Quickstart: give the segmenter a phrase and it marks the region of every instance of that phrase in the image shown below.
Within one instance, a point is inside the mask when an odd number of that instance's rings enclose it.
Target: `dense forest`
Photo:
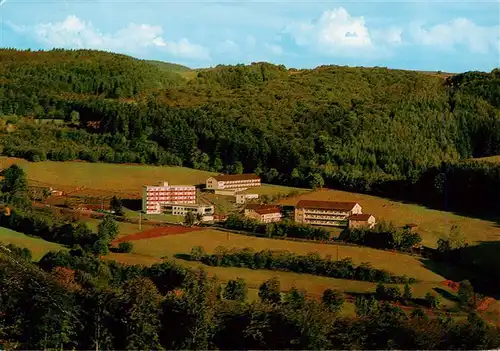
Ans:
[[[304,290],[294,289],[280,295],[280,282],[274,277],[259,286],[258,301],[246,302],[247,289],[245,281],[239,279],[227,282],[225,286],[202,271],[193,271],[167,261],[149,267],[139,266],[125,266],[84,253],[80,250],[49,252],[36,265],[30,262],[31,252],[11,246],[0,246],[0,346],[8,349],[154,350],[190,349],[195,350],[218,349],[222,350],[255,349],[281,350],[363,349],[494,349],[500,345],[500,330],[485,323],[476,313],[469,313],[466,321],[458,321],[447,315],[428,317],[420,307],[406,314],[401,308],[388,302],[388,295],[395,289],[377,285],[377,296],[368,298],[361,296],[355,300],[355,316],[345,316],[338,313],[345,299],[342,293],[327,288],[320,298],[308,296]],[[412,291],[407,286],[404,297],[410,299]],[[437,305],[430,294],[426,299]],[[383,291],[383,301],[376,300]]]
[[[88,50],[56,50],[44,52],[0,50],[0,70],[3,85],[0,89],[0,112],[2,116],[0,151],[5,155],[23,157],[33,161],[82,159],[92,161],[148,163],[162,165],[178,165],[223,172],[257,172],[267,182],[310,187],[328,186],[406,199],[448,209],[471,211],[499,210],[500,166],[467,160],[471,158],[500,154],[500,69],[488,73],[471,72],[445,77],[435,74],[379,68],[324,66],[311,70],[292,70],[266,63],[218,67],[194,71],[179,66],[139,60],[122,55]],[[18,116],[44,120],[63,119],[67,123],[59,124],[24,120]]]

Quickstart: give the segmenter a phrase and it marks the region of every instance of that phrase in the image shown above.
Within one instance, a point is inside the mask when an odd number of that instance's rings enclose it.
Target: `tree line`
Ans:
[[[245,231],[258,235],[266,236],[270,238],[287,238],[285,237],[313,240],[330,240],[330,232],[322,228],[310,226],[311,225],[300,224],[289,221],[285,221],[274,223],[260,223],[253,219],[247,218],[243,216],[231,214],[223,224],[224,228]]]
[[[198,246],[193,248],[189,256],[189,260],[199,261],[210,266],[233,267],[243,267],[253,269],[263,269],[295,272],[342,279],[347,279],[374,282],[392,283],[397,284],[418,282],[414,278],[403,276],[396,276],[384,270],[372,268],[370,264],[365,262],[358,266],[354,265],[351,258],[345,258],[341,260],[335,260],[330,257],[322,257],[317,253],[310,253],[306,255],[300,255],[284,250],[279,251],[267,250],[256,252],[251,248],[235,249],[237,248],[230,249],[223,247],[218,247],[213,254],[205,253],[203,247]]]
[[[168,261],[150,266],[125,266],[112,261],[105,261],[77,250],[47,254],[38,265],[21,258],[0,246],[0,253],[0,305],[0,343],[8,349],[256,349],[434,349],[492,349],[500,346],[500,331],[482,320],[477,314],[471,313],[465,321],[457,321],[446,315],[436,318],[428,318],[419,308],[408,314],[387,302],[380,302],[360,297],[355,302],[356,317],[348,317],[337,314],[344,301],[341,293],[327,289],[319,301],[307,296],[306,292],[295,288],[284,294],[279,294],[280,286],[278,279],[266,280],[259,288],[259,301],[246,301],[239,298],[245,290],[242,280],[229,281],[223,288],[216,279],[208,277],[205,272],[188,270]]]
[[[0,225],[25,234],[39,237],[45,240],[58,243],[70,247],[77,247],[95,254],[107,254],[111,243],[119,234],[119,226],[112,216],[107,216],[100,222],[96,233],[92,232],[86,223],[65,218],[52,213],[49,209],[36,209],[32,207],[26,174],[20,166],[15,164],[4,170],[3,179],[0,183],[0,199],[4,204],[4,211],[0,213]],[[116,211],[121,212],[121,202],[114,196],[110,204]],[[117,250],[130,252],[132,248],[131,243],[123,243]]]
[[[414,247],[420,244],[422,240],[421,236],[417,232],[413,232],[411,227],[407,225],[402,228],[397,228],[393,223],[381,221],[372,228],[363,227],[357,228],[345,228],[339,236],[337,240],[341,241],[381,249],[391,249],[408,252]]]

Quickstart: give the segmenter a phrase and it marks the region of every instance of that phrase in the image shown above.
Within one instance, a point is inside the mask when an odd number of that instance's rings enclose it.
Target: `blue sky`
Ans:
[[[267,61],[292,67],[307,68],[328,64],[359,66],[383,66],[394,68],[456,72],[475,70],[489,71],[500,66],[500,1],[488,1],[366,1],[337,2],[333,1],[243,1],[216,1],[106,0],[0,0],[1,37],[0,46],[24,49],[49,49],[55,47],[100,49],[128,54],[139,58],[160,60],[179,63],[194,67],[205,67],[218,65]]]

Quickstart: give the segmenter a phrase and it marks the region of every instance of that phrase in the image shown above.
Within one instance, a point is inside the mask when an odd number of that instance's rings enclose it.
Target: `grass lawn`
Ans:
[[[257,299],[258,289],[259,285],[270,278],[275,277],[279,278],[282,291],[287,291],[294,287],[305,289],[309,296],[320,297],[324,290],[328,288],[335,289],[349,293],[355,293],[374,292],[376,287],[375,283],[341,279],[337,279],[306,274],[301,274],[290,272],[285,272],[266,270],[254,270],[245,268],[225,267],[214,267],[206,266],[197,262],[191,262],[180,260],[174,260],[178,263],[190,268],[203,268],[211,276],[217,276],[222,282],[226,282],[232,279],[241,278],[245,280],[249,289],[249,298]],[[134,254],[109,253],[105,259],[110,259],[127,264],[138,264],[149,265],[161,262],[159,258],[137,254],[142,251],[136,244],[141,242],[137,240],[134,244]],[[439,287],[444,288],[436,282],[424,282],[411,285],[414,297],[424,297],[426,293],[435,287]],[[447,299],[443,299],[443,305],[450,307],[455,306],[455,303]],[[404,287],[400,285],[401,291]],[[153,238],[151,241],[158,240]]]
[[[495,163],[500,163],[500,155],[497,155],[493,156],[479,158],[475,158],[474,160],[481,161],[483,161]]]
[[[114,192],[118,194],[139,196],[143,185],[154,185],[166,180],[172,184],[204,184],[207,178],[215,173],[202,171],[181,167],[163,167],[139,165],[97,163],[91,163],[74,161],[70,162],[60,162],[48,161],[32,163],[22,159],[0,157],[0,168],[5,168],[14,163],[20,164],[27,173],[29,180],[42,184],[67,187],[84,187],[105,192]]]
[[[337,256],[337,245],[330,245],[269,239],[228,233],[215,230],[202,231],[144,240],[134,241],[134,248],[133,253],[159,259],[165,256],[173,257],[173,255],[180,253],[189,253],[194,246],[203,246],[208,253],[219,246],[243,248],[244,247],[252,247],[257,251],[265,249],[282,250],[288,250],[300,254],[306,254],[310,252],[318,252],[323,255],[331,255],[335,260]],[[408,255],[362,247],[346,246],[338,246],[339,259],[351,257],[354,263],[370,262],[374,267],[384,269],[398,275],[404,274],[424,281],[439,282],[445,279],[439,275],[434,273],[426,268],[419,258]]]
[[[27,174],[31,185],[51,186],[66,191],[73,191],[78,187],[83,189],[78,191],[78,195],[108,195],[118,195],[124,198],[136,198],[141,197],[142,185],[155,185],[167,180],[172,185],[189,185],[204,184],[207,178],[217,174],[213,172],[209,172],[182,167],[154,166],[125,164],[91,163],[78,161],[62,162],[46,161],[33,163],[19,158],[0,157],[0,168],[5,168],[15,163],[23,167]],[[301,190],[293,188],[267,184],[255,189],[255,193],[273,195],[280,193],[286,194],[293,190]]]
[[[124,222],[117,222],[119,226],[120,231],[118,236],[121,236],[133,234],[139,232],[139,225],[134,223]],[[92,231],[97,232],[97,230],[98,226],[101,221],[101,220],[91,218],[93,219],[82,219],[88,226]],[[147,223],[142,223],[141,230],[142,231],[149,229],[150,229],[151,226],[147,225]]]
[[[242,192],[244,193],[259,194],[260,196],[265,195],[273,196],[280,195],[286,195],[293,191],[297,192],[300,194],[312,191],[310,189],[306,189],[298,188],[283,186],[268,184],[264,184],[260,187],[250,188]]]
[[[398,225],[404,225],[410,223],[415,223],[419,226],[415,229],[422,236],[423,244],[432,247],[436,247],[438,239],[444,234],[449,233],[450,229],[453,225],[459,225],[461,229],[467,238],[470,244],[482,241],[497,241],[500,234],[500,229],[495,223],[490,221],[467,217],[447,212],[429,209],[425,207],[417,205],[388,200],[378,197],[335,190],[322,190],[279,201],[280,204],[294,205],[300,200],[306,199],[311,200],[352,201],[359,202],[363,209],[363,213],[371,213],[379,220],[391,221]]]
[[[32,252],[34,261],[40,260],[47,252],[51,251],[55,251],[64,250],[64,247],[56,243],[49,242],[39,238],[27,236],[27,235],[2,227],[0,227],[0,242],[7,244],[13,244],[22,247],[28,248]]]
[[[208,203],[214,205],[216,214],[227,215],[238,210],[235,206],[236,202],[235,197],[231,196],[220,195],[203,192],[199,192],[198,195],[199,200],[203,201],[204,203]]]
[[[142,218],[143,222],[145,219],[146,221],[142,223],[147,225],[147,221],[147,220],[158,221],[162,221],[174,223],[183,223],[184,221],[184,217],[179,215],[163,214],[142,214],[141,218]],[[125,208],[125,213],[127,218],[134,219],[139,219],[139,214],[137,211],[133,211]]]

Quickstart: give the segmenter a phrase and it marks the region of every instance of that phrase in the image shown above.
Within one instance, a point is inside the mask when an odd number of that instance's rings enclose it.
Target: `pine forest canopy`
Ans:
[[[257,172],[268,182],[302,186],[326,185],[393,196],[417,197],[423,192],[436,203],[442,203],[444,164],[448,175],[446,186],[462,189],[465,181],[469,182],[472,199],[488,203],[490,197],[500,195],[487,189],[500,183],[500,170],[497,165],[473,162],[466,159],[500,154],[500,69],[489,72],[468,72],[456,75],[374,68],[323,66],[310,70],[297,70],[262,62],[249,65],[225,66],[196,70],[173,64],[135,59],[129,56],[90,50],[57,50],[33,52],[6,49],[0,51],[2,86],[0,90],[0,114],[6,116],[3,123],[14,123],[17,116],[32,116],[43,119],[65,119],[73,122],[62,126],[17,121],[15,129],[4,128],[0,149],[4,155],[24,157],[33,160],[66,160],[78,158],[91,161],[124,162],[181,165],[207,170]],[[449,202],[461,209],[468,206],[458,200]]]

